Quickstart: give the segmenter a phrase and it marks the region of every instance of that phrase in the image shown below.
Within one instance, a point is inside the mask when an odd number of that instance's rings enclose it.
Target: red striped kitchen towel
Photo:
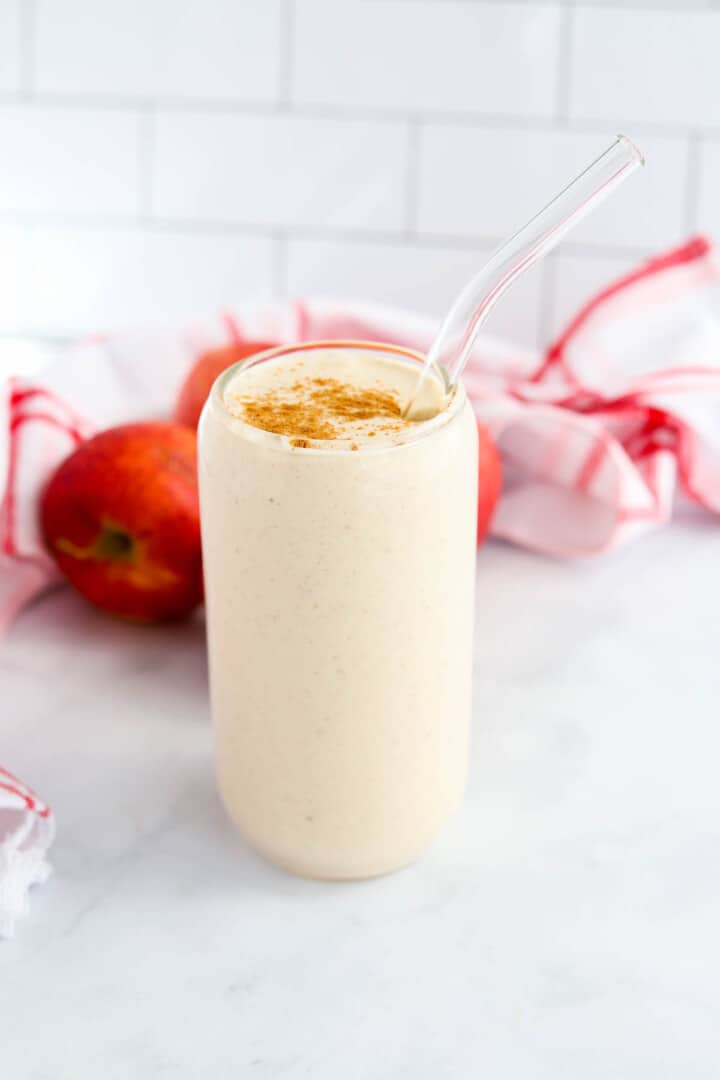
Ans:
[[[720,260],[708,240],[699,237],[639,267],[592,298],[543,356],[485,336],[473,355],[463,378],[478,415],[493,434],[503,455],[504,493],[492,524],[493,535],[558,557],[585,556],[608,551],[669,519],[677,491],[711,511],[720,514]],[[382,307],[319,301],[243,307],[189,333],[106,337],[63,350],[36,384],[13,377],[0,390],[0,631],[42,586],[55,577],[37,527],[37,496],[55,465],[95,428],[144,416],[168,414],[178,383],[200,349],[227,342],[227,336],[284,342],[332,338],[381,340],[426,349],[437,325],[426,317]]]
[[[519,358],[514,368],[503,360],[493,372],[487,358],[476,352],[464,381],[479,413],[498,441],[504,463],[504,493],[493,524],[494,535],[557,556],[584,556],[608,551],[669,520],[678,492],[716,515],[720,512],[720,259],[707,239],[700,237],[648,262],[610,286],[585,305],[536,366]]]
[[[475,349],[464,380],[478,415],[495,437],[503,458],[504,488],[491,530],[495,536],[556,556],[585,556],[609,551],[668,520],[678,491],[715,514],[720,513],[720,261],[708,240],[698,237],[638,268],[591,299],[543,356],[487,337]],[[325,339],[370,339],[427,349],[436,328],[435,320],[391,309],[326,301],[241,307],[190,333],[106,337],[65,349],[35,383],[14,377],[0,391],[0,627],[7,625],[25,603],[56,576],[44,550],[37,522],[38,497],[54,466],[95,428],[139,417],[168,414],[178,384],[199,351],[234,337],[284,342]],[[0,929],[17,907],[27,885],[45,874],[42,852],[52,833],[47,815],[45,831],[36,826],[35,798],[14,780],[28,816],[0,849]]]

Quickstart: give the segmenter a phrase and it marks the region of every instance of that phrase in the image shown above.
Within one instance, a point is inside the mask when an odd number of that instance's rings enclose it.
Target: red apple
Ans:
[[[116,615],[146,622],[183,617],[203,600],[197,473],[196,432],[172,423],[149,422],[124,425],[103,431],[78,447],[59,467],[46,487],[41,504],[41,521],[46,543],[61,571],[82,595],[97,607]]]
[[[194,364],[181,387],[175,406],[173,417],[176,422],[196,429],[201,412],[215,379],[225,370],[233,364],[257,353],[276,347],[276,343],[252,341],[236,343],[209,351],[201,355]]]
[[[482,424],[478,423],[479,445],[479,486],[478,509],[478,544],[482,543],[488,531],[490,523],[502,486],[502,470],[500,457],[497,449],[488,431]]]

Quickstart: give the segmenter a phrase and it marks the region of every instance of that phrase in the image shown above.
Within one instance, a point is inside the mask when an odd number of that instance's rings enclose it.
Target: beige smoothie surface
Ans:
[[[415,422],[404,418],[403,412],[418,383],[418,370],[383,356],[368,357],[367,350],[329,348],[321,352],[296,353],[290,361],[284,355],[238,371],[225,390],[224,401],[229,413],[254,427],[287,437],[293,446],[304,447],[320,440],[323,444],[349,441],[359,447],[364,444],[379,445],[403,441],[403,434],[417,426]],[[424,382],[418,404],[425,418],[439,413],[446,405],[445,394],[438,380],[431,377]]]

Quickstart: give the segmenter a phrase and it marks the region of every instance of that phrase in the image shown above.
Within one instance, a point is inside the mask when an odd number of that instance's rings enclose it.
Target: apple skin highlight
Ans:
[[[46,544],[62,573],[87,600],[104,611],[136,621],[151,622],[184,617],[203,601],[203,587],[197,477],[197,448],[194,430],[161,421],[122,425],[100,433],[84,443],[60,465],[46,487],[41,503],[41,521]]]
[[[253,355],[275,348],[278,343],[255,341],[244,341],[235,343],[205,352],[197,359],[187,375],[181,387],[175,404],[173,416],[176,423],[196,429],[204,404],[217,377],[230,366]]]

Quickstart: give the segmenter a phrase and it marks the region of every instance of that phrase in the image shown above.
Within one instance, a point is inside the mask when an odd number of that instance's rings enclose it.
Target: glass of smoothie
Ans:
[[[435,371],[425,379],[410,422],[402,410],[416,389],[424,356],[400,347],[360,342],[321,342],[274,349],[232,367],[217,380],[203,412],[199,432],[200,491],[211,693],[219,789],[227,812],[247,840],[270,861],[290,871],[313,878],[350,879],[380,875],[411,863],[426,849],[461,800],[466,775],[471,695],[477,484],[477,429],[462,384],[450,389]]]

